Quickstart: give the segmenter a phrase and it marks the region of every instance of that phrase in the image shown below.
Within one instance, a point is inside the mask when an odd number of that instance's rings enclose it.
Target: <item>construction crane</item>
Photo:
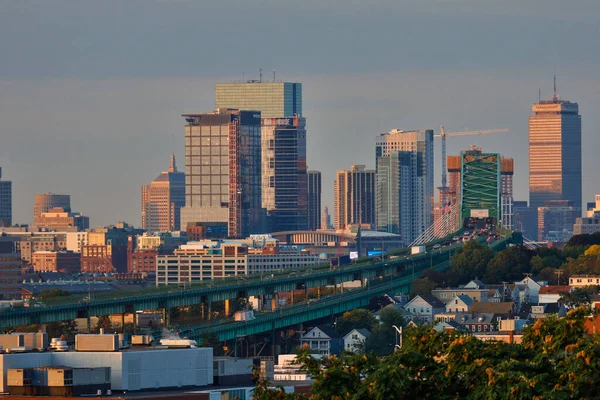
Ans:
[[[442,186],[437,188],[440,192],[440,200],[442,207],[446,206],[448,189],[447,184],[446,156],[446,138],[450,136],[458,136],[477,135],[497,133],[506,133],[510,131],[507,129],[495,129],[489,130],[467,131],[449,132],[445,132],[444,126],[440,126],[440,134],[436,134],[433,136],[442,138]]]

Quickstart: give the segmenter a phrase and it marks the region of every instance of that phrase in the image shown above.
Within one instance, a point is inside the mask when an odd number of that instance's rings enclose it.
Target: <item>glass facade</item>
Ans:
[[[215,87],[215,94],[216,108],[225,109],[256,110],[260,110],[263,118],[274,118],[300,116],[302,115],[302,84],[289,82],[270,82],[250,81],[247,82],[217,83]]]
[[[7,227],[12,225],[12,181],[2,181],[2,170],[0,167],[0,226],[4,226]]]
[[[379,177],[380,159],[391,156],[394,152],[398,153],[391,159],[381,162],[385,169],[380,176],[386,182],[378,186],[378,196],[383,202],[378,204],[377,208],[378,218],[378,230],[400,234],[405,242],[409,243],[423,232],[432,224],[434,156],[433,151],[433,130],[404,131],[396,129],[378,136],[376,142],[376,163]],[[404,197],[403,203],[391,201],[391,193]]]
[[[260,111],[249,111],[230,110],[212,113],[183,115],[188,123],[185,128],[186,168],[186,207],[197,208],[228,208],[229,237],[244,237],[251,233],[261,233],[250,229],[262,226],[261,217],[261,181],[260,154],[261,146]],[[215,216],[223,217],[223,213],[216,213]],[[194,221],[197,222],[226,222],[216,221]]]
[[[264,118],[262,123],[262,206],[270,216],[271,230],[277,232],[281,231],[306,230],[308,225],[307,171],[306,162],[306,134],[304,118],[296,117],[292,118]]]
[[[323,225],[321,219],[321,194],[322,188],[321,175],[321,171],[307,171],[308,191],[308,230],[327,229],[327,224]]]
[[[346,171],[342,170],[337,172],[334,184],[334,205],[335,209],[334,224],[335,229],[343,229],[352,224],[369,224],[375,227],[375,171],[371,170],[365,170],[365,165],[352,165],[350,171]]]

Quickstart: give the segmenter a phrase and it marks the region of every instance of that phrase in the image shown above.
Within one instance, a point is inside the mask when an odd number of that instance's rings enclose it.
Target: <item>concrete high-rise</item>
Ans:
[[[331,223],[331,218],[329,213],[328,206],[325,206],[323,212],[321,216],[321,222],[320,229],[326,230],[327,229],[332,229],[333,227]]]
[[[210,113],[192,114],[184,114],[187,123],[185,127],[186,177],[186,205],[181,211],[181,229],[186,228],[188,224],[221,224],[227,228],[228,236],[234,238],[245,237],[251,233],[262,233],[264,226],[261,192],[261,111],[218,110]]]
[[[0,299],[6,300],[13,299],[21,299],[21,273],[23,261],[21,260],[21,256],[17,251],[15,242],[17,238],[0,237]]]
[[[366,170],[365,165],[352,165],[350,170],[343,170],[337,171],[334,186],[334,227],[337,229],[345,229],[348,225],[357,224],[368,224],[372,227],[375,226],[375,186],[376,172],[373,170]]]
[[[0,166],[0,227],[8,227],[12,225],[12,182],[8,181],[2,180],[2,169]]]
[[[581,119],[578,108],[578,104],[558,99],[555,83],[554,97],[550,100],[544,101],[531,105],[534,115],[529,116],[529,181],[530,207],[535,210],[545,205],[547,201],[561,200],[570,201],[573,207],[581,209],[582,205],[582,160]],[[575,223],[575,218],[570,224]]]
[[[142,186],[142,228],[152,232],[176,231],[180,230],[180,210],[185,204],[185,173],[177,171],[175,156],[172,153],[170,166],[169,170],[163,172],[149,184]]]
[[[308,229],[308,214],[309,210],[307,188],[306,138],[305,119],[300,116],[285,118],[263,118],[262,123],[261,143],[262,163],[262,206],[266,211],[269,217],[271,231],[283,231],[304,230]]]
[[[66,212],[71,212],[70,195],[56,194],[52,193],[36,194],[34,200],[34,209],[33,213],[34,225],[39,225],[39,219],[42,215],[42,213],[45,213],[54,208],[62,208]]]
[[[322,226],[321,217],[321,196],[322,190],[321,171],[310,170],[307,172],[308,180],[308,230],[327,229],[327,227]]]
[[[215,96],[216,108],[221,109],[225,109],[256,110],[261,111],[262,118],[277,118],[298,116],[302,116],[302,84],[291,82],[266,82],[261,79],[244,82],[217,83],[215,87]]]
[[[378,136],[376,140],[376,159],[378,183],[377,188],[377,229],[384,231],[401,235],[405,244],[409,244],[432,224],[432,214],[434,187],[434,153],[433,130],[425,130],[405,131],[394,129],[387,133]]]

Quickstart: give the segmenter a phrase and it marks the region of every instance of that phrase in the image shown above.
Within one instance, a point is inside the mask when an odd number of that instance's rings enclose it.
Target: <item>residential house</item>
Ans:
[[[475,280],[472,280],[465,285],[464,286],[465,289],[482,289],[486,288],[486,287],[485,283],[478,279],[473,279]]]
[[[538,296],[538,304],[554,303],[558,303],[558,301],[564,292],[565,293],[571,292],[575,289],[566,285],[562,285],[560,286],[557,285],[553,286],[543,286],[540,290]]]
[[[445,305],[437,297],[430,295],[417,295],[403,307],[414,316],[413,317],[417,318],[426,323],[429,323],[433,321],[433,317],[437,314],[445,311]]]
[[[531,322],[527,319],[521,319],[518,317],[511,319],[503,319],[499,321],[498,331],[502,332],[522,332],[525,328]]]
[[[455,331],[466,331],[466,328],[462,325],[454,320],[450,320],[452,321],[439,321],[434,325],[433,329],[438,332],[444,332],[449,333]]]
[[[491,288],[487,289],[488,293],[487,298],[488,298],[488,302],[500,302],[504,301],[504,297],[501,293],[499,289],[495,288]]]
[[[309,330],[306,334],[302,336],[301,341],[302,346],[307,345],[309,348],[311,354],[319,354],[325,356],[329,356],[335,354],[340,354],[343,341],[335,330],[329,327],[322,326],[320,327],[315,327]]]
[[[472,298],[466,295],[459,295],[446,303],[445,308],[446,313],[459,312],[469,312],[471,304],[474,302]]]
[[[430,293],[444,303],[447,303],[451,300],[458,296],[465,295],[469,297],[475,301],[488,301],[488,290],[483,288],[468,288],[465,287],[461,288],[440,288],[432,290]]]
[[[567,312],[566,308],[565,308],[564,304],[560,303],[545,303],[547,304],[532,305],[531,310],[529,315],[529,319],[534,320],[540,318],[544,318],[551,315],[556,314],[560,317],[566,316]]]
[[[491,332],[497,330],[498,320],[499,317],[492,313],[467,313],[457,316],[456,322],[463,326],[467,330],[473,332]]]
[[[518,282],[515,282],[515,284],[520,285],[525,285],[528,289],[528,302],[533,303],[538,303],[538,297],[540,289],[543,285],[537,282],[530,277],[527,277],[522,280]]]
[[[507,318],[511,318],[515,313],[515,307],[514,303],[510,302],[500,302],[496,303],[490,302],[474,302],[470,307],[470,312],[477,314],[494,314],[498,317],[503,319]]]
[[[359,329],[354,329],[344,336],[344,350],[357,353],[364,353],[366,341],[371,334],[367,329],[361,328]]]
[[[523,284],[509,284],[510,294],[510,300],[514,303],[517,310],[522,310],[523,306],[530,303],[529,294],[529,289],[527,285]]]
[[[569,278],[569,285],[578,287],[593,286],[600,286],[600,275],[574,275]]]

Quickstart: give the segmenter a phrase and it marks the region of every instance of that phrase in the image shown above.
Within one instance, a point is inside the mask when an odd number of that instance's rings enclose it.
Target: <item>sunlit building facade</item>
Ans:
[[[373,170],[367,170],[364,165],[352,165],[350,170],[343,170],[337,171],[334,186],[334,225],[335,229],[343,229],[350,225],[363,224],[368,224],[373,227],[376,223],[375,214],[375,186],[376,172]]]
[[[255,110],[260,110],[263,118],[273,118],[292,117],[296,115],[302,116],[302,84],[291,82],[266,82],[261,80],[242,82],[217,83],[215,87],[215,96],[216,108],[226,109]]]
[[[547,201],[560,200],[570,201],[573,207],[581,209],[582,201],[582,155],[581,132],[581,117],[578,110],[578,104],[558,99],[556,93],[552,100],[540,102],[532,105],[533,115],[529,116],[529,180],[530,206],[535,210],[543,206]],[[572,225],[578,215],[573,215]]]

